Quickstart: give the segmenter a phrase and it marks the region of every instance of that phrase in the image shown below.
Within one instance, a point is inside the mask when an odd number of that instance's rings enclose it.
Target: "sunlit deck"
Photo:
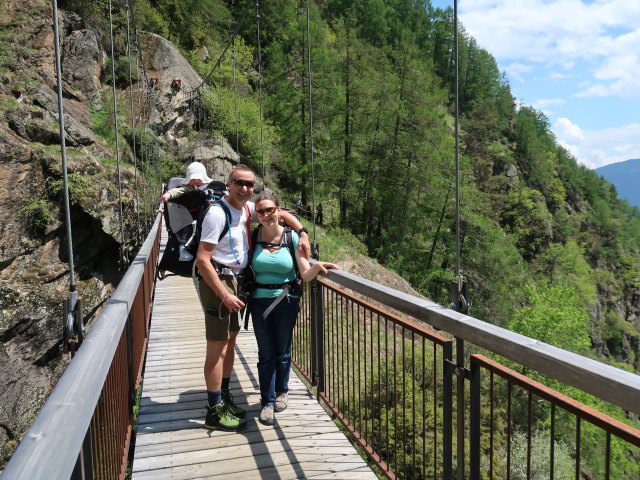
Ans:
[[[157,283],[146,363],[132,474],[133,479],[255,478],[264,479],[310,478],[323,479],[376,479],[375,475],[293,371],[291,376],[289,409],[276,415],[275,427],[262,426],[257,420],[260,409],[258,380],[256,375],[257,347],[251,329],[239,333],[236,351],[236,360],[231,384],[234,401],[247,409],[248,426],[239,433],[207,430],[203,427],[205,412],[206,395],[202,370],[205,352],[203,315],[192,281],[178,277],[170,277]]]

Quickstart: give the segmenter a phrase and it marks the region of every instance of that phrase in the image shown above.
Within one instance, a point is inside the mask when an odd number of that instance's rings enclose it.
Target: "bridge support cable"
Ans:
[[[319,249],[316,237],[316,217],[315,194],[315,176],[314,153],[313,120],[312,84],[311,42],[310,29],[310,11],[309,0],[306,0],[306,15],[307,57],[308,99],[309,97],[309,135],[310,157],[311,169],[312,191],[312,209],[311,216],[313,232],[313,238],[312,255],[314,259],[319,260]]]
[[[61,69],[57,0],[52,0],[52,5],[55,57],[55,63],[57,87],[58,114],[61,154],[61,170],[63,181],[63,206],[67,252],[69,267],[69,294],[63,303],[63,342],[62,346],[65,352],[74,351],[82,343],[83,335],[83,323],[81,299],[78,294],[75,276],[74,256],[73,247],[70,209],[65,134],[64,109],[62,93],[63,89]]]
[[[455,280],[451,283],[450,294],[451,301],[450,308],[466,315],[469,310],[469,303],[467,299],[467,286],[466,281],[461,273],[461,243],[460,220],[460,172],[459,149],[459,45],[457,0],[453,0],[454,6],[454,79],[455,118],[454,125],[455,147],[455,220],[456,242],[456,259]],[[465,439],[465,380],[469,378],[468,371],[465,367],[465,348],[463,339],[456,337],[456,364],[453,369],[456,375],[456,405],[457,413],[456,417],[457,439]],[[457,446],[456,475],[458,480],[466,479],[465,472],[467,462],[465,456],[465,441],[458,441]],[[473,462],[477,461],[474,454]]]
[[[112,6],[112,1],[108,0],[110,32],[111,62],[112,78],[113,109],[114,115],[115,145],[116,152],[117,178],[119,201],[120,245],[120,251],[119,266],[121,271],[124,271],[128,265],[128,261],[124,235],[124,224],[122,200],[122,190],[120,164],[119,137],[117,111],[118,113],[115,80],[115,67],[116,59],[114,53],[114,38],[113,29]]]
[[[131,54],[130,27],[130,8],[128,0],[125,3],[126,18],[127,24],[127,52],[129,71],[130,112],[131,116],[131,130],[134,165],[134,204],[136,220],[136,238],[137,244],[140,244],[140,237],[141,233],[139,209],[138,182],[138,172],[137,157],[135,137],[135,122],[134,111],[133,88]]]
[[[231,36],[232,50],[232,58],[233,80],[234,104],[235,131],[235,149],[236,153],[239,153],[239,120],[238,116],[237,93],[236,64],[235,36],[235,35]]]
[[[461,244],[460,221],[460,173],[459,150],[459,42],[458,27],[457,0],[454,0],[454,63],[455,67],[454,78],[455,118],[455,182],[455,200],[456,208],[455,219],[456,241],[456,264],[455,279],[452,283],[451,288],[451,308],[461,313],[467,314],[470,306],[466,294],[467,290],[466,285],[466,281],[461,273]]]
[[[258,71],[259,109],[260,134],[261,156],[261,162],[263,185],[263,191],[266,187],[266,180],[264,160],[264,151],[263,128],[263,109],[262,86],[262,77],[261,66],[262,62],[261,55],[260,21],[259,4],[259,0],[255,2],[256,11],[257,39],[258,57],[257,61]]]

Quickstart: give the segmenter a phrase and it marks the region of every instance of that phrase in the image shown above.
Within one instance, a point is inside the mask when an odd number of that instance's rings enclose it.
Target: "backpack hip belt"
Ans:
[[[219,276],[230,276],[228,275],[236,276],[240,275],[244,272],[245,268],[228,267],[215,261],[211,260],[212,265],[213,265],[216,272]]]

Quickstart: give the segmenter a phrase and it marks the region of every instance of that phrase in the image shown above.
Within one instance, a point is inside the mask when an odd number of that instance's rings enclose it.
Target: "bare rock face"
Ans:
[[[146,32],[141,37],[141,47],[145,53],[146,57],[148,72],[148,76],[157,78],[158,82],[156,90],[171,94],[171,84],[173,80],[180,80],[180,91],[190,91],[194,90],[202,84],[203,80],[184,58],[179,51],[171,42],[155,34]]]
[[[96,35],[92,30],[83,29],[71,33],[65,40],[63,52],[62,63],[63,80],[73,88],[80,91],[86,99],[94,101],[99,100],[101,90],[100,77],[101,67],[103,60],[102,52],[99,46]]]
[[[202,79],[188,63],[173,44],[169,41],[155,34],[145,32],[140,39],[141,47],[145,53],[145,59],[148,77],[154,81],[154,89],[156,93],[155,111],[150,120],[151,127],[162,134],[170,145],[177,147],[186,145],[187,141],[183,138],[186,134],[187,127],[193,125],[194,119],[193,115],[186,106],[188,93],[194,91],[203,83]]]

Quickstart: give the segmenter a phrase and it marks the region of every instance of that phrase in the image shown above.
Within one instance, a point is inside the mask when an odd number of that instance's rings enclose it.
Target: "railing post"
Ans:
[[[324,387],[323,331],[322,306],[322,289],[316,278],[310,284],[310,291],[311,295],[310,300],[311,332],[311,382],[312,386],[318,386],[318,392],[323,391]]]
[[[452,480],[453,476],[453,471],[452,467],[453,459],[452,449],[453,439],[453,407],[452,403],[453,397],[453,384],[452,380],[453,374],[453,354],[452,343],[446,343],[443,347],[443,399],[442,403],[443,413],[443,451],[442,455],[443,463],[443,480]]]
[[[316,347],[317,361],[316,365],[317,369],[317,375],[316,380],[318,392],[324,392],[325,388],[324,341],[324,335],[323,294],[324,289],[320,283],[316,281],[315,310],[316,328]]]
[[[481,383],[480,366],[471,358],[471,365],[470,409],[470,476],[471,480],[480,480],[480,459],[481,455],[480,451],[481,411]]]
[[[93,473],[92,450],[91,446],[92,440],[92,428],[90,423],[87,431],[73,471],[69,480],[91,480],[95,477]]]
[[[456,471],[458,480],[464,480],[465,476],[465,385],[464,354],[464,341],[456,336],[456,362],[457,366],[455,370],[456,376],[456,388],[457,410],[456,419],[457,441],[457,452]]]
[[[134,371],[133,358],[133,342],[132,323],[135,314],[133,308],[129,313],[125,328],[126,336],[127,361],[129,382],[128,394],[129,404],[129,413],[131,413],[135,404],[136,398],[135,386],[136,380],[136,372]],[[134,304],[135,302],[135,296],[134,298]]]

